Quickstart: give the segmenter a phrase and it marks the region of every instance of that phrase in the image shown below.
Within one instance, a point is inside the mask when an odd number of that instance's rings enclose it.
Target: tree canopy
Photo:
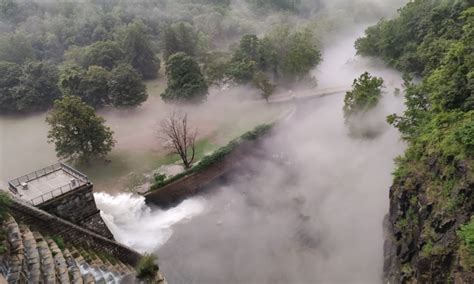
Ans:
[[[168,86],[161,96],[165,101],[184,102],[201,102],[207,99],[206,98],[208,93],[208,85],[196,61],[188,55],[182,52],[179,52],[172,55],[166,62],[166,73],[168,80]]]
[[[390,261],[395,268],[388,272],[407,282],[419,281],[426,270],[421,266],[428,267],[430,274],[436,276],[436,281],[448,282],[460,271],[473,271],[472,257],[474,250],[468,250],[463,229],[469,222],[472,212],[472,199],[464,190],[472,181],[471,173],[474,166],[474,90],[473,86],[474,54],[474,8],[469,0],[449,1],[436,0],[432,1],[414,0],[399,11],[399,17],[392,20],[384,20],[367,30],[365,36],[355,43],[359,54],[377,56],[401,70],[421,76],[420,80],[414,81],[408,75],[404,75],[404,90],[406,109],[403,113],[390,115],[387,120],[399,129],[408,146],[404,154],[396,159],[397,166],[394,175],[394,185],[389,194],[398,200],[390,206],[403,206],[404,217],[400,214],[391,214],[388,225],[393,229],[394,247],[410,243],[415,245],[405,252],[408,257],[392,256]],[[436,222],[457,219],[456,224],[442,231],[443,236],[416,232],[432,232]],[[457,259],[458,267],[443,266],[440,272],[439,259]],[[402,271],[396,271],[402,266]],[[428,278],[422,281],[432,281]]]
[[[198,40],[197,33],[193,29],[188,23],[181,22],[176,24],[171,25],[164,30],[163,45],[163,56],[166,61],[171,55],[172,55],[178,52],[183,52],[190,56],[195,56],[197,53],[197,48]]]
[[[109,71],[102,67],[93,65],[86,69],[75,64],[65,65],[60,73],[59,85],[63,95],[71,95],[80,97],[82,101],[95,108],[99,108],[108,105],[119,107],[131,106],[135,106],[139,105],[147,99],[146,85],[141,81],[140,75],[128,64],[122,63]]]
[[[292,33],[288,27],[283,26],[275,29],[269,34],[262,39],[252,34],[245,35],[241,38],[239,46],[235,51],[228,65],[227,74],[236,81],[241,83],[250,82],[257,72],[264,72],[273,77],[275,81],[286,82],[293,82],[301,80],[308,76],[311,70],[319,64],[321,60],[321,56],[312,34],[309,30],[295,31]]]
[[[141,80],[140,76],[130,65],[126,64],[121,64],[113,69],[111,72],[111,77],[109,85],[110,97],[112,105],[120,107],[129,106],[134,106],[139,105],[147,99],[148,97],[145,84]]]
[[[96,116],[94,109],[83,102],[79,97],[71,96],[66,96],[61,99],[55,101],[53,109],[48,115],[46,119],[51,128],[48,133],[48,142],[54,143],[57,156],[62,159],[67,159],[79,162],[86,163],[94,159],[100,159],[105,157],[112,149],[115,144],[113,137],[113,131],[108,127],[104,125],[105,121],[102,117]]]
[[[357,114],[366,112],[371,109],[375,107],[378,103],[381,97],[384,80],[382,78],[376,77],[371,76],[368,72],[364,72],[359,78],[355,79],[352,85],[352,90],[347,92],[344,99],[344,105],[343,109],[346,122],[352,116]]]
[[[60,96],[60,92],[57,85],[58,79],[58,69],[52,64],[47,62],[35,61],[25,63],[22,67],[14,63],[0,62],[2,79],[0,79],[0,113],[41,111],[46,109],[51,105],[54,100]]]
[[[130,24],[119,33],[120,39],[120,43],[125,53],[127,62],[137,70],[144,79],[153,79],[157,77],[160,64],[160,59],[156,56],[147,32],[147,28],[141,21],[136,21]]]

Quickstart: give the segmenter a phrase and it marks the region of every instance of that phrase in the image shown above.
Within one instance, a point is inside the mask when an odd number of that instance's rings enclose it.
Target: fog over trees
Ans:
[[[327,10],[348,11],[347,5],[338,2],[295,0],[261,1],[248,0],[234,1],[197,0],[123,1],[31,1],[1,0],[0,5],[0,62],[5,79],[0,82],[0,113],[23,113],[46,110],[51,107],[55,98],[70,94],[78,95],[87,103],[97,108],[109,105],[135,106],[144,100],[143,90],[129,96],[138,96],[119,102],[110,98],[123,96],[120,90],[114,95],[118,83],[109,72],[120,65],[123,70],[128,63],[143,80],[156,79],[161,66],[161,59],[167,61],[173,53],[182,52],[193,58],[201,68],[207,82],[219,84],[230,81],[237,84],[263,82],[254,78],[257,73],[262,73],[276,85],[302,80],[316,81],[308,74],[320,61],[321,37],[336,27],[346,24],[343,19],[327,12]],[[384,14],[380,4],[373,2],[361,7],[356,5],[350,18],[356,20],[362,15],[375,18]],[[121,80],[136,81],[135,73],[128,70],[126,80],[122,73]],[[37,71],[34,76],[27,75],[33,68]],[[94,86],[100,83],[109,87],[98,88]],[[368,6],[372,7],[372,12],[365,11]]]

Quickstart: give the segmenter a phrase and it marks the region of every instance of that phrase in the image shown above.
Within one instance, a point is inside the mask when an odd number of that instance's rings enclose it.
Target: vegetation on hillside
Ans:
[[[9,202],[10,204],[10,199],[7,193],[1,192],[0,193],[0,223],[2,223],[7,213],[8,207]]]
[[[0,255],[6,251],[7,249],[6,244],[5,246],[6,240],[6,233],[3,228],[2,225],[4,221],[8,211],[8,205],[10,202],[10,198],[7,193],[1,192],[0,190]]]
[[[390,216],[394,227],[399,235],[397,242],[401,245],[418,240],[422,247],[421,253],[414,252],[410,258],[398,258],[403,267],[401,272],[402,281],[424,276],[423,270],[415,275],[415,271],[423,268],[417,264],[419,259],[432,263],[432,274],[440,281],[451,279],[456,268],[454,263],[439,265],[440,261],[450,255],[456,254],[458,247],[463,243],[458,234],[457,242],[445,242],[440,239],[440,230],[456,238],[456,230],[469,221],[472,215],[473,202],[472,189],[474,185],[474,72],[474,8],[471,1],[432,1],[414,0],[401,9],[399,17],[392,20],[383,20],[377,25],[368,29],[365,36],[356,42],[358,54],[380,56],[395,67],[415,75],[424,75],[421,83],[413,83],[409,75],[405,76],[404,90],[407,110],[400,116],[395,114],[388,117],[388,121],[397,127],[408,144],[408,148],[403,156],[398,158],[391,195],[393,199],[397,196],[405,196],[401,199],[391,201],[392,206],[405,206],[401,216],[394,214]],[[453,227],[441,228],[437,222],[447,222],[455,217],[457,222],[449,224]],[[412,235],[421,226],[422,235]],[[407,205],[401,205],[405,200],[411,200]],[[463,267],[464,271],[469,271],[470,267]]]

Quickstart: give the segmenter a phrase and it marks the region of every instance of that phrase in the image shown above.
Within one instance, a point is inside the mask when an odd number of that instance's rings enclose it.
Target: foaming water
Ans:
[[[112,195],[105,193],[94,193],[97,206],[101,211],[101,215],[117,241],[125,244],[135,249],[140,252],[151,252],[157,249],[167,241],[171,236],[173,232],[172,227],[177,224],[193,217],[203,212],[205,208],[205,200],[198,197],[185,200],[175,207],[171,208],[167,210],[163,210],[146,205],[144,197],[126,193]]]

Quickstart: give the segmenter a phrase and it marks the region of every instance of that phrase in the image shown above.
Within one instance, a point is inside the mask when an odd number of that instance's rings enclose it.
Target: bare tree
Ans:
[[[194,159],[195,155],[195,144],[197,133],[197,129],[190,130],[188,125],[187,114],[182,114],[173,112],[169,117],[161,122],[161,127],[160,131],[162,138],[167,141],[166,146],[174,153],[179,155],[186,169],[190,168]]]

